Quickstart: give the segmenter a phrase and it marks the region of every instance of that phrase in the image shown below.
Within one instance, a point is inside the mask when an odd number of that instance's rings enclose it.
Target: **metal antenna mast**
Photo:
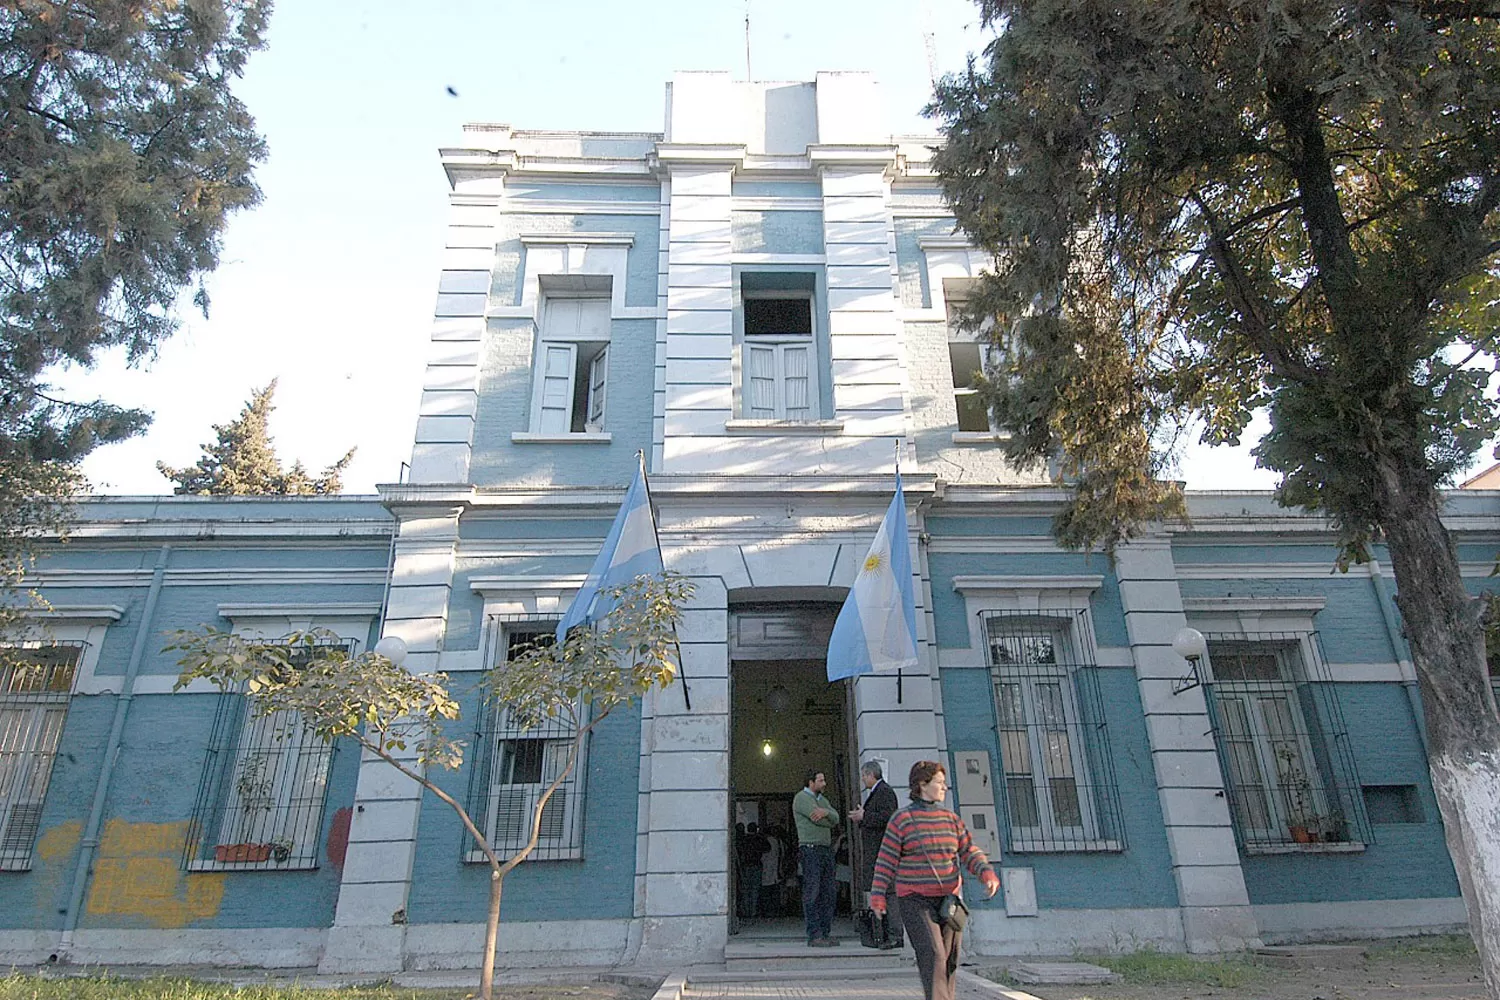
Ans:
[[[931,0],[922,0],[921,5],[923,42],[927,61],[930,81],[935,88],[938,73],[938,64],[934,31],[932,21]]]
[[[752,79],[751,66],[751,34],[750,11],[750,0],[745,0],[744,24],[746,77],[747,83]]]

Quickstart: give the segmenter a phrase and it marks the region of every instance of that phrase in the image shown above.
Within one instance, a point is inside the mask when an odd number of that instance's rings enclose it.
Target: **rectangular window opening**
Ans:
[[[747,297],[744,301],[745,336],[811,336],[813,332],[812,311],[812,301],[810,297]]]
[[[1426,822],[1416,785],[1403,785],[1367,785],[1362,788],[1364,803],[1371,824],[1417,824]]]
[[[480,726],[473,736],[467,808],[486,832],[492,849],[504,859],[529,842],[539,798],[564,770],[576,733],[567,719],[528,719],[516,716],[506,705],[490,705],[480,714]],[[560,784],[542,808],[537,849],[528,857],[539,861],[582,858],[584,753],[582,748],[571,773]],[[523,654],[526,650],[551,645],[558,619],[524,615],[493,616],[487,620],[490,663],[503,663]],[[464,834],[464,856],[471,861],[485,860],[471,834]]]
[[[50,643],[0,647],[0,871],[29,870],[40,825],[48,788],[70,702],[77,667],[84,648],[82,644]]]
[[[545,301],[537,349],[533,395],[532,428],[535,433],[560,435],[604,432],[606,416],[610,322],[610,299],[597,297],[549,296]]]
[[[312,731],[298,712],[282,711],[257,716],[242,690],[230,690],[220,696],[184,848],[183,867],[189,870],[292,870],[317,868],[330,774],[336,747]],[[296,655],[310,657],[327,651],[353,655],[353,642],[338,640],[296,647]]]
[[[949,341],[949,351],[953,386],[958,419],[958,430],[966,432],[987,432],[992,430],[991,416],[986,402],[974,387],[977,377],[983,373],[982,346],[976,342]]]
[[[1211,679],[1205,683],[1212,726],[1236,835],[1246,853],[1294,849],[1299,845],[1368,843],[1373,839],[1337,690],[1318,650],[1315,632],[1208,635],[1208,667]]]
[[[999,611],[982,613],[994,691],[1008,850],[1024,852],[1124,850],[1125,840],[1120,801],[1099,683],[1099,668],[1093,663],[1086,619],[1081,613],[1069,616]]]

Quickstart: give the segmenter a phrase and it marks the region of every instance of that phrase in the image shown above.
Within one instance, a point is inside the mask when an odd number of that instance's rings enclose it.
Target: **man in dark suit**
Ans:
[[[859,877],[859,899],[865,900],[871,889],[876,859],[890,818],[898,808],[898,800],[895,792],[884,779],[881,763],[871,760],[862,764],[860,771],[861,781],[866,793],[862,807],[849,811],[849,817],[859,824],[861,841]],[[878,945],[884,950],[902,947],[902,932],[897,917],[888,916],[884,922],[883,933],[877,932]],[[886,913],[893,915],[899,912],[889,897]]]

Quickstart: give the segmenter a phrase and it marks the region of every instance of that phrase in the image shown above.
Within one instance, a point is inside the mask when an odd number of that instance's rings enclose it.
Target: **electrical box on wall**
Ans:
[[[994,859],[1000,857],[1000,843],[994,795],[991,779],[989,754],[985,751],[954,751],[954,785],[958,803],[958,812],[967,827],[974,842],[988,857]]]

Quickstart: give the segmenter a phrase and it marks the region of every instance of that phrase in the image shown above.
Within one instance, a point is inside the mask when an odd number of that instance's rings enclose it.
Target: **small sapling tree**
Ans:
[[[351,739],[420,785],[454,810],[490,866],[491,887],[481,968],[480,998],[491,1000],[503,880],[537,848],[545,805],[572,773],[587,735],[614,711],[673,681],[677,671],[676,626],[693,587],[673,574],[641,577],[600,594],[615,606],[591,627],[574,627],[563,642],[530,647],[507,662],[491,665],[481,677],[481,712],[509,711],[512,724],[525,728],[559,720],[574,733],[565,762],[535,802],[528,841],[506,859],[496,852],[486,831],[460,802],[427,776],[432,765],[453,770],[463,765],[465,745],[444,735],[444,724],[458,720],[462,711],[445,674],[416,675],[375,650],[352,656],[343,647],[326,643],[329,634],[316,629],[273,639],[250,638],[211,628],[175,631],[166,649],[180,653],[178,688],[203,678],[227,690],[243,690],[255,718],[285,711],[298,713],[308,728],[324,740]]]

